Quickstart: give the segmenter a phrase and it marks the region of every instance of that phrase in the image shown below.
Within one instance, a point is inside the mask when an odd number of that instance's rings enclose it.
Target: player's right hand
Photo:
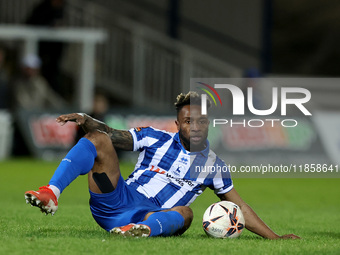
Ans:
[[[66,124],[68,121],[75,122],[76,122],[76,124],[80,126],[85,124],[86,119],[87,115],[83,113],[72,113],[70,114],[62,115],[57,118],[56,121],[58,123],[62,126]]]
[[[280,236],[279,239],[300,239],[302,238],[294,234],[288,234],[286,235]]]

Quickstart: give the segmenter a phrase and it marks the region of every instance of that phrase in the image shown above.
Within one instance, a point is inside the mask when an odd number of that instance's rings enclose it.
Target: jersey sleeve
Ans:
[[[225,163],[225,162],[218,158],[217,158],[214,165],[215,165],[215,169],[228,169],[228,171],[221,171],[217,172],[215,176],[212,181],[214,182],[212,184],[215,194],[219,195],[220,194],[224,194],[228,192],[233,189],[233,184],[230,173],[229,169]],[[221,168],[217,168],[218,165]]]
[[[133,151],[141,151],[157,142],[163,134],[163,132],[152,127],[136,127],[138,128],[133,128],[128,131],[132,134],[133,142]]]

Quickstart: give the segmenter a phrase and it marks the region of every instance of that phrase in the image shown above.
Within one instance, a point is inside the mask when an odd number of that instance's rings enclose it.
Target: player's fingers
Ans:
[[[68,121],[64,119],[66,118],[62,115],[63,116],[58,116],[60,117],[56,118],[56,122],[61,124],[62,125],[63,125]]]
[[[287,234],[289,235],[284,235],[280,237],[283,239],[302,239],[298,236],[293,234]]]
[[[294,235],[293,236],[292,234],[291,239],[301,239],[301,237]]]
[[[67,115],[62,115],[57,118],[56,121],[62,125],[63,125],[67,122],[69,121],[73,121],[77,122],[77,118],[79,118],[79,115],[77,114],[65,114]]]
[[[80,126],[84,124],[85,122],[85,114],[81,113],[70,113],[72,114],[62,115],[57,118],[57,122],[63,125],[67,122],[70,121],[74,122],[78,125]]]

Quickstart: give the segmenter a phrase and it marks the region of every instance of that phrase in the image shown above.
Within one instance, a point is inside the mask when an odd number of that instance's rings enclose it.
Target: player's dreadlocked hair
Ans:
[[[186,95],[182,93],[177,96],[176,101],[174,104],[178,114],[182,107],[186,105],[201,105],[201,98],[199,94],[197,92],[193,91],[189,91]],[[211,104],[209,99],[208,101],[207,99],[207,107],[209,108]]]

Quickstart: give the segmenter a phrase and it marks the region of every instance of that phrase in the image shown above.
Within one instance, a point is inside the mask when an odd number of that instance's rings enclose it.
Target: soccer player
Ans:
[[[65,188],[76,178],[80,175],[88,174],[88,178],[90,197],[90,208],[95,221],[104,229],[118,235],[139,237],[180,235],[188,229],[193,219],[193,213],[189,206],[207,187],[212,188],[220,199],[233,202],[240,206],[246,222],[247,229],[265,238],[273,239],[282,238],[289,238],[294,239],[299,237],[293,234],[280,236],[271,230],[241,198],[234,188],[229,174],[219,178],[208,175],[203,178],[197,178],[190,173],[190,165],[211,166],[227,166],[210,148],[207,140],[209,121],[206,115],[201,115],[201,100],[199,95],[194,92],[178,95],[175,105],[177,112],[177,133],[170,133],[150,127],[135,128],[128,131],[118,130],[109,127],[104,123],[96,120],[85,114],[74,113],[60,116],[56,121],[62,125],[69,121],[74,121],[84,129],[86,134],[68,153],[57,168],[48,185],[42,187],[37,191],[26,191],[25,196],[27,203],[40,208],[42,212],[54,214],[58,207],[58,198]],[[118,159],[115,148],[132,151],[140,151],[139,157],[134,170],[125,182],[120,172]]]

